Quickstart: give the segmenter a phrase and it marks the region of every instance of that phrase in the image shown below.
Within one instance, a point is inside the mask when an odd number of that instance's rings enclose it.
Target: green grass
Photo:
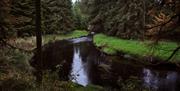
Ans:
[[[88,33],[89,32],[80,30],[76,30],[68,34],[62,35],[61,34],[57,35],[58,34],[54,35],[47,35],[43,36],[43,44],[47,43],[51,41],[59,40],[66,39],[75,38],[88,35]]]
[[[145,41],[145,42],[134,40],[128,40],[120,39],[115,37],[111,37],[101,34],[97,34],[99,35],[95,35],[94,40],[95,45],[103,48],[102,50],[107,53],[113,55],[117,53],[117,51],[120,52],[126,53],[128,54],[135,55],[141,58],[151,56],[156,57],[160,59],[165,60],[170,56],[173,51],[178,45],[176,43],[172,42],[165,42],[163,41],[158,43],[158,45],[153,45],[155,46],[150,45],[151,43],[151,41]],[[179,53],[174,56],[176,57],[173,57],[173,60],[177,62],[178,61],[180,61],[180,53]]]

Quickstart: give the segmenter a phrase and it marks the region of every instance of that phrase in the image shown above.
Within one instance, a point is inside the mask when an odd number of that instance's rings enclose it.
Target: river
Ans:
[[[102,86],[107,87],[113,87],[118,88],[121,81],[124,81],[132,78],[140,80],[141,84],[140,85],[153,91],[180,91],[180,74],[178,71],[170,69],[156,69],[152,67],[147,67],[131,60],[125,59],[121,57],[117,57],[109,56],[103,53],[96,48],[93,43],[92,38],[93,37],[82,37],[80,38],[73,39],[67,40],[73,45],[66,45],[70,47],[63,48],[60,50],[55,50],[58,51],[63,51],[72,50],[71,53],[63,54],[67,57],[64,58],[66,58],[70,57],[71,61],[68,61],[68,65],[64,66],[67,69],[61,69],[66,73],[65,76],[70,80],[78,84],[83,86],[87,86],[89,84],[93,84]],[[57,52],[52,54],[52,56],[57,55],[62,56],[62,54],[55,54],[58,53],[63,53],[61,52]],[[61,46],[63,45],[58,45]],[[52,59],[55,60],[57,59]]]

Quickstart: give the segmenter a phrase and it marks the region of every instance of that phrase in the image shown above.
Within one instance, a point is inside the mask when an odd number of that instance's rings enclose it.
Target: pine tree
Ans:
[[[144,25],[145,19],[141,17],[145,17],[145,16],[144,12],[146,11],[144,7],[144,0],[82,0],[82,5],[87,8],[85,8],[84,11],[89,14],[90,23],[97,22],[101,19],[105,28],[104,32],[107,34],[124,38],[138,38],[140,33],[142,36]]]
[[[66,33],[72,30],[73,27],[72,8],[71,0],[43,0],[42,3],[42,17],[43,29],[45,33]]]
[[[41,0],[42,4],[41,3],[42,15],[42,31],[45,33],[62,33],[71,31],[73,27],[72,8],[71,0]],[[7,26],[8,24],[8,27],[3,28],[9,31],[13,31],[9,33],[11,33],[16,36],[28,36],[35,35],[35,4],[34,6],[35,2],[34,0],[5,0],[6,2],[8,1],[12,1],[10,2],[11,6],[9,7],[9,11],[7,11],[9,15],[8,16],[7,18],[3,18],[4,19],[8,19],[7,23],[5,25]],[[1,6],[7,5],[3,3],[2,3],[3,5]],[[5,17],[8,15],[6,15],[4,14]],[[3,2],[2,0],[1,2]],[[1,14],[3,14],[2,12]]]
[[[81,29],[79,30],[87,29],[87,21],[88,23],[87,19],[87,15],[83,13],[82,14],[81,5],[80,1],[76,1],[73,5],[73,15],[74,25],[75,29]]]
[[[35,31],[34,33],[35,29],[35,4],[34,0],[13,0],[12,4],[11,13],[11,24],[14,31],[15,35],[20,36],[35,35]]]
[[[11,32],[12,32],[10,28],[9,18],[9,14],[11,9],[10,10],[11,4],[11,0],[1,0],[0,3],[0,7],[1,5],[0,10],[0,42],[2,42],[2,40],[3,40],[7,38],[8,38],[8,35],[9,37]]]
[[[35,8],[36,20],[35,25],[36,23],[36,37],[37,51],[36,49],[37,53],[37,58],[36,56],[37,59],[35,60],[38,60],[40,64],[40,68],[42,68],[43,63],[42,65],[43,62],[42,57],[42,46],[41,48],[42,44],[42,40],[41,27],[41,0],[36,0],[35,4]],[[37,77],[37,81],[41,82],[42,80],[42,75],[43,74],[39,73],[39,77]]]

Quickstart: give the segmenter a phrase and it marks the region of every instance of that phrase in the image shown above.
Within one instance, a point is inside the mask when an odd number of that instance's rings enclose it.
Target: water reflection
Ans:
[[[88,42],[92,41],[92,40],[91,36],[87,37],[83,37],[74,39],[69,40],[73,43],[79,43],[84,42]]]
[[[117,84],[118,80],[124,80],[128,79],[132,77],[136,77],[142,81],[142,87],[146,87],[152,90],[153,91],[180,91],[180,75],[177,71],[161,70],[157,70],[146,68],[144,68],[144,66],[137,64],[132,61],[128,60],[128,61],[122,58],[118,57],[118,59],[110,57],[102,53],[98,50],[96,48],[93,44],[92,42],[92,38],[90,37],[81,37],[83,38],[79,38],[70,40],[73,44],[72,48],[74,48],[73,60],[71,64],[71,67],[69,75],[70,80],[81,85],[85,86],[89,84],[93,84],[105,86],[118,86]],[[63,49],[66,50],[68,49]]]
[[[106,86],[111,87],[116,87],[121,88],[121,85],[119,85],[119,83],[121,84],[123,80],[124,81],[128,80],[130,78],[140,79],[142,83],[139,87],[146,87],[150,89],[150,91],[180,91],[180,72],[174,69],[172,70],[162,68],[161,70],[157,70],[150,68],[146,68],[138,62],[131,60],[124,59],[121,57],[109,56],[96,49],[92,42],[92,36],[88,36],[90,37],[84,37],[75,39],[67,40],[55,41],[57,42],[47,44],[43,46],[43,63],[39,63],[41,62],[37,60],[35,60],[37,56],[36,53],[32,58],[30,63],[34,68],[38,69],[42,66],[39,66],[40,64],[43,65],[42,70],[50,70],[48,69],[55,70],[55,68],[59,68],[59,76],[61,80],[71,80],[74,82],[84,86],[91,84]]]
[[[143,69],[143,73],[144,77],[143,75],[144,86],[145,86],[153,90],[154,91],[179,91],[179,87],[177,86],[179,83],[179,74],[177,72],[173,71],[160,71],[152,70],[145,68]]]
[[[72,66],[72,69],[71,73],[70,78],[72,81],[82,85],[85,86],[89,83],[87,73],[87,71],[85,71],[85,63],[82,62],[82,57],[81,59],[80,51],[79,47],[74,47],[74,54]]]

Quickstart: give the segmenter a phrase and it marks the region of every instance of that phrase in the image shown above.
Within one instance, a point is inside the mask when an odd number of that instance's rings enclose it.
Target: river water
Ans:
[[[119,78],[123,79],[127,79],[131,77],[138,77],[142,82],[142,86],[144,86],[153,90],[154,91],[180,91],[180,73],[175,70],[169,70],[165,69],[157,70],[142,66],[133,66],[133,64],[125,63],[123,62],[127,60],[122,59],[113,61],[110,57],[110,60],[106,55],[102,53],[93,45],[92,40],[91,38],[87,37],[81,37],[83,38],[79,38],[71,40],[73,43],[74,52],[71,71],[70,70],[69,76],[70,80],[81,85],[85,86],[89,84],[108,85],[115,85],[119,79]]]
[[[74,82],[83,86],[87,86],[89,84],[93,84],[97,85],[114,87],[118,87],[118,83],[124,80],[131,78],[136,78],[140,80],[141,82],[142,87],[145,87],[150,89],[153,91],[180,91],[180,74],[179,72],[175,70],[161,69],[155,69],[143,66],[130,60],[125,59],[120,57],[115,57],[109,56],[101,52],[94,46],[92,41],[92,37],[83,37],[79,38],[68,40],[68,41],[72,43],[71,47],[67,47],[66,49],[63,49],[63,51],[69,50],[67,48],[71,48],[72,49],[74,53],[70,53],[71,55],[66,54],[65,56],[69,56],[73,59],[70,61],[68,69],[63,70],[64,72],[68,72],[68,75],[66,74],[69,80],[70,80]]]

